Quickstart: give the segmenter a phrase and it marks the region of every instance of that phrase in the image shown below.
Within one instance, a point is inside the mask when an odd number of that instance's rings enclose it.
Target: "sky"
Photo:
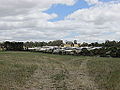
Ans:
[[[106,40],[114,40],[119,41],[120,39],[120,0],[0,0],[0,41],[43,41],[58,40],[60,39],[66,41],[66,40],[71,41],[76,40],[79,42],[103,42]]]

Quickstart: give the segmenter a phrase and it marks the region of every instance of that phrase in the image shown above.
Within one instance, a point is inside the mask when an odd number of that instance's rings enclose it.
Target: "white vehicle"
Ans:
[[[54,49],[57,49],[59,47],[57,46],[44,46],[39,50],[42,52],[52,53]]]
[[[53,54],[59,54],[60,53],[60,49],[54,49],[53,52]]]
[[[33,48],[28,48],[28,50],[33,51],[40,51],[41,48],[39,47],[35,47]]]
[[[41,52],[46,52],[46,50],[50,47],[45,47],[45,46],[41,48],[40,51]]]
[[[28,50],[33,51],[35,51],[35,48],[28,48]]]

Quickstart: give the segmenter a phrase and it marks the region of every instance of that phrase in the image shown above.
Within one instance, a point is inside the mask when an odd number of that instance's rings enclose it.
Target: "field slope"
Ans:
[[[71,56],[63,55],[65,56],[58,55],[46,54],[31,52],[0,52],[0,90],[119,90],[120,84],[120,59],[118,58],[108,58],[90,57],[75,56]]]

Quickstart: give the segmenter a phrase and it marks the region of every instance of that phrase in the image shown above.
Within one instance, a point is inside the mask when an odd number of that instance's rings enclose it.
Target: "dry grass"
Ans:
[[[120,58],[91,58],[91,60],[89,60],[88,65],[89,71],[89,75],[94,78],[94,80],[99,86],[100,90],[120,90]]]
[[[0,90],[48,90],[95,90],[96,88],[102,90],[119,90],[119,85],[120,81],[119,77],[120,77],[119,69],[120,65],[120,59],[104,58],[84,57],[74,56],[70,56],[64,55],[66,56],[56,55],[46,54],[30,52],[0,52]]]

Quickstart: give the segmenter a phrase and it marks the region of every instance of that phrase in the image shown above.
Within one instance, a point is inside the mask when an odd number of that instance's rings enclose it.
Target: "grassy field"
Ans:
[[[76,56],[72,56],[62,55],[64,56],[58,55],[46,54],[31,52],[0,52],[0,90],[120,90],[120,58],[110,58],[90,57]]]

